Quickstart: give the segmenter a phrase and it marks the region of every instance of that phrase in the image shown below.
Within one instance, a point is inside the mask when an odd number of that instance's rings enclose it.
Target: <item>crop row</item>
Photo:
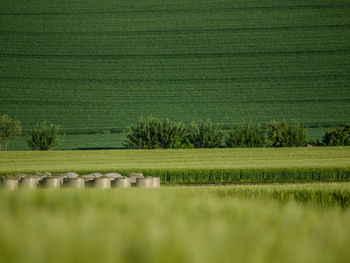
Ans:
[[[267,169],[141,169],[140,171],[146,176],[160,177],[162,184],[221,184],[264,183],[279,183],[302,182],[323,182],[350,181],[350,168],[291,168],[279,169],[269,168]],[[130,169],[118,171],[124,174],[130,172]]]
[[[108,56],[119,55],[154,55],[220,53],[275,52],[300,52],[334,50],[345,50],[349,48],[347,37],[350,30],[350,26],[323,26],[312,28],[290,28],[238,30],[225,31],[215,30],[208,32],[203,31],[183,32],[131,32],[127,35],[118,33],[46,33],[4,32],[0,34],[1,45],[0,54],[12,54],[17,50],[19,54],[36,55],[69,55],[73,56],[82,55]],[[307,41],[304,40],[307,34]]]
[[[308,185],[276,185],[244,186],[238,187],[216,188],[213,192],[221,197],[228,198],[237,197],[235,198],[256,199],[273,199],[282,202],[294,201],[301,203],[311,203],[323,206],[339,206],[343,208],[347,208],[350,207],[350,190],[349,185],[327,185],[312,184]]]
[[[231,9],[226,7],[220,8],[209,8],[209,6],[204,10],[200,8],[201,3],[197,2],[197,7],[193,9],[182,8],[182,10],[172,9],[162,12],[146,12],[138,12],[132,9],[127,13],[119,12],[119,10],[106,10],[103,12],[95,12],[79,13],[79,9],[68,13],[53,12],[45,13],[38,11],[22,15],[24,11],[20,13],[12,13],[8,14],[4,13],[0,16],[0,23],[5,25],[1,31],[10,32],[97,32],[101,31],[106,32],[120,32],[160,30],[181,30],[229,28],[267,28],[276,27],[277,22],[279,27],[288,26],[307,26],[332,25],[346,25],[348,21],[348,14],[350,6],[348,4],[336,6],[324,5],[323,8],[319,5],[295,8],[269,8],[255,9],[251,8]]]

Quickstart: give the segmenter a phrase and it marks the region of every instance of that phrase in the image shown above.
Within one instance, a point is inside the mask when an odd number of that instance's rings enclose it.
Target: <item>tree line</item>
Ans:
[[[58,145],[59,127],[52,124],[48,125],[45,121],[41,123],[37,123],[35,127],[25,134],[25,139],[29,147],[33,150],[49,150]],[[0,116],[0,151],[2,150],[6,151],[10,142],[14,140],[23,135],[23,131],[21,123],[19,120],[13,120],[7,115],[5,114]]]
[[[125,147],[131,149],[172,149],[209,148],[230,147],[228,148],[267,147],[300,147],[308,145],[317,146],[346,146],[350,145],[350,124],[329,129],[325,132],[322,140],[307,140],[307,134],[305,126],[299,122],[289,123],[285,121],[279,122],[273,121],[264,126],[257,124],[242,124],[237,126],[233,126],[230,130],[224,131],[223,126],[219,124],[215,124],[210,120],[197,122],[193,122],[188,126],[181,122],[171,121],[168,119],[149,118],[141,118],[136,124],[129,127],[124,144]],[[54,148],[58,144],[59,126],[42,122],[35,125],[36,126],[24,135],[26,141],[31,150],[49,150]],[[20,120],[11,120],[7,114],[0,116],[0,150],[6,151],[10,142],[23,135],[23,130]]]
[[[237,126],[233,126],[228,132],[224,131],[222,125],[216,124],[209,120],[197,122],[192,122],[190,126],[186,127],[184,123],[180,122],[171,121],[167,119],[159,119],[150,117],[145,119],[140,119],[136,124],[131,126],[126,136],[125,147],[135,149],[159,149],[192,148],[209,148],[228,147],[232,148],[245,147],[300,147],[308,145],[317,146],[331,146],[350,145],[350,124],[347,124],[342,127],[336,127],[326,131],[321,141],[317,140],[307,140],[307,134],[305,126],[299,122],[289,123],[285,121],[279,122],[273,121],[265,126],[258,124],[242,124]]]

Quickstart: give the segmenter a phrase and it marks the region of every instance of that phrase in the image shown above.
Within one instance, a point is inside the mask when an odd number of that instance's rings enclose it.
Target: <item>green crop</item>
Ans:
[[[350,46],[348,37],[350,33],[350,1],[311,0],[304,3],[294,0],[283,1],[255,0],[214,0],[169,1],[149,0],[145,1],[93,0],[64,2],[40,0],[26,2],[15,0],[0,2],[0,55],[1,59],[0,84],[0,114],[8,114],[13,118],[21,120],[25,130],[32,128],[36,122],[45,121],[59,125],[66,134],[80,133],[85,134],[101,133],[105,131],[122,132],[141,117],[168,118],[173,121],[182,121],[188,125],[192,121],[210,119],[227,127],[246,122],[266,124],[272,120],[297,120],[308,126],[319,128],[335,124],[343,124],[349,121],[350,101],[349,79],[350,69]],[[87,141],[82,139],[75,148],[84,148]],[[90,143],[95,144],[94,136],[87,137]],[[103,147],[109,139],[105,137],[106,141],[101,142],[97,147]]]

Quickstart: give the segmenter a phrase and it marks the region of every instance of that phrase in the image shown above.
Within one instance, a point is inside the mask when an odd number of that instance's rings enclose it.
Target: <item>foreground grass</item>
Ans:
[[[349,191],[349,183],[343,184],[287,185],[282,186],[274,185],[271,189],[267,186],[207,187],[166,187],[158,190],[126,189],[112,189],[108,191],[99,191],[91,189],[82,191],[61,190],[56,192],[41,190],[30,192],[19,191],[11,192],[0,190],[0,262],[36,262],[155,262],[299,262],[348,262],[350,255],[348,247],[350,240],[350,210],[335,207],[323,206],[310,199],[306,206],[293,202],[278,202],[267,196],[258,198],[250,193],[272,189],[283,191],[290,189],[300,190],[315,189],[333,191],[337,190]],[[233,194],[236,189],[242,192],[247,191],[245,196]]]
[[[157,169],[161,170],[172,169],[261,169],[272,168],[276,169],[283,168],[350,168],[350,147],[340,147],[308,148],[284,148],[280,149],[266,148],[242,149],[204,149],[182,150],[113,150],[91,151],[60,151],[38,152],[31,151],[5,152],[0,152],[0,173],[53,171],[57,172],[74,171],[78,172],[82,171],[105,171],[125,169],[133,170],[148,169]]]

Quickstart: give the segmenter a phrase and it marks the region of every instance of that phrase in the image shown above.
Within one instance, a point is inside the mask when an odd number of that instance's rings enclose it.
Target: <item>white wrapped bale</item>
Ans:
[[[51,189],[60,189],[62,180],[61,178],[53,177],[52,178],[48,177],[46,178],[45,178],[43,182],[45,187]]]
[[[160,178],[158,177],[154,177],[152,183],[153,188],[159,188],[160,186]]]
[[[69,179],[78,178],[79,176],[77,173],[73,172],[67,172],[63,174]]]
[[[112,183],[112,187],[115,188],[127,188],[131,187],[131,182],[130,178],[116,178]]]
[[[68,180],[66,184],[67,187],[72,188],[81,189],[85,188],[85,180],[82,178],[72,178],[68,179]]]
[[[18,183],[19,183],[17,179],[8,179],[6,178],[2,180],[2,188],[4,188],[8,190],[14,190],[18,188]]]
[[[145,188],[149,188],[153,187],[153,178],[149,177],[145,177],[147,178],[137,178],[136,181],[136,187]]]
[[[94,181],[93,185],[95,188],[102,189],[106,189],[111,188],[111,179],[109,178],[96,178]]]
[[[26,178],[22,178],[19,182],[19,184],[20,188],[29,189],[36,189],[39,182],[39,178],[37,177],[24,177]]]

